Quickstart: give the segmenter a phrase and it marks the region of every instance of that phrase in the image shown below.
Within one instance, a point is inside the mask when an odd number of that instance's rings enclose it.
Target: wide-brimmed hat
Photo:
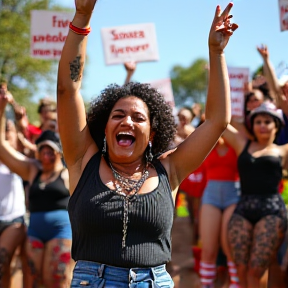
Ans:
[[[59,137],[58,136],[55,132],[50,130],[47,130],[43,132],[42,133],[39,137],[35,142],[36,145],[38,150],[42,147],[46,145],[50,147],[57,152],[61,153],[62,151]]]
[[[281,125],[285,125],[285,122],[283,117],[283,113],[281,109],[277,109],[275,105],[273,103],[269,102],[264,102],[259,106],[251,111],[248,117],[249,117],[250,124],[252,125],[253,120],[257,114],[267,114],[277,119]]]
[[[283,77],[282,75],[278,81],[279,86],[281,87],[285,85],[288,81],[288,75],[283,75]]]

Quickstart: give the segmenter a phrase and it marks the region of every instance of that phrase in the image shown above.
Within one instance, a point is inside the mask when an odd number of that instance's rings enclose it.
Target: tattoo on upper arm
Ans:
[[[83,63],[80,62],[81,56],[77,56],[76,59],[69,63],[70,65],[70,69],[71,73],[70,76],[73,82],[78,82],[82,77],[82,71]]]

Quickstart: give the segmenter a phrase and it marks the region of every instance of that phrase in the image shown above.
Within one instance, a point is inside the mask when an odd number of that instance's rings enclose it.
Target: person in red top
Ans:
[[[206,172],[207,183],[202,198],[202,202],[200,214],[200,235],[202,243],[202,248],[200,268],[200,275],[202,287],[214,287],[213,284],[216,274],[216,261],[220,244],[227,258],[230,278],[230,284],[229,288],[234,288],[239,287],[238,282],[237,271],[233,262],[228,244],[227,232],[228,222],[232,214],[239,199],[240,194],[239,185],[239,179],[237,167],[237,156],[233,149],[224,142],[223,138],[220,138],[217,144],[205,160],[203,164]]]
[[[193,229],[193,234],[192,245],[197,246],[199,238],[199,214],[201,198],[206,184],[206,172],[203,164],[198,168],[186,178],[184,179],[180,185],[179,190],[185,192],[187,204],[189,212],[189,215]]]

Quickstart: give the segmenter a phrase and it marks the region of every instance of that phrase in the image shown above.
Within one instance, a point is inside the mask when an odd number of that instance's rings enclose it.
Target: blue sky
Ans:
[[[155,62],[138,63],[137,69],[133,77],[134,81],[145,82],[169,77],[169,73],[174,65],[188,66],[198,58],[208,58],[208,49],[207,40],[210,27],[217,4],[224,8],[230,2],[221,0],[98,0],[91,22],[92,30],[89,36],[88,45],[88,54],[89,62],[85,68],[82,93],[84,99],[88,101],[97,96],[104,87],[111,83],[123,84],[125,76],[125,71],[122,65],[106,66],[104,60],[100,31],[101,27],[107,27],[130,24],[151,22],[155,24],[157,37],[160,60]],[[248,67],[252,73],[258,66],[262,64],[262,60],[255,47],[263,43],[268,45],[271,60],[276,67],[282,62],[288,63],[288,31],[280,32],[278,0],[235,0],[231,13],[233,17],[233,21],[238,24],[239,28],[231,38],[225,51],[227,66]],[[61,5],[74,8],[74,0],[61,0]]]

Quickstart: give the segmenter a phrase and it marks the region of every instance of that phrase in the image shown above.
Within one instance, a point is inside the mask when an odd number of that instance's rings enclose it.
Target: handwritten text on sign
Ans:
[[[279,4],[280,22],[280,27],[281,31],[283,31],[288,30],[288,0],[279,0]]]
[[[145,61],[153,61],[159,59],[155,27],[151,22],[146,24],[139,24],[122,26],[107,28],[102,28],[101,30],[105,59],[107,65],[115,64],[119,64],[132,61],[138,62]]]
[[[73,15],[72,13],[55,11],[37,10],[31,10],[31,27],[30,32],[31,38],[30,53],[31,57],[41,59],[54,59],[59,60],[60,58],[64,43],[68,34],[69,24],[72,19]]]
[[[228,67],[228,69],[230,85],[231,101],[232,115],[235,116],[243,117],[244,109],[244,84],[248,82],[249,80],[249,68]]]

